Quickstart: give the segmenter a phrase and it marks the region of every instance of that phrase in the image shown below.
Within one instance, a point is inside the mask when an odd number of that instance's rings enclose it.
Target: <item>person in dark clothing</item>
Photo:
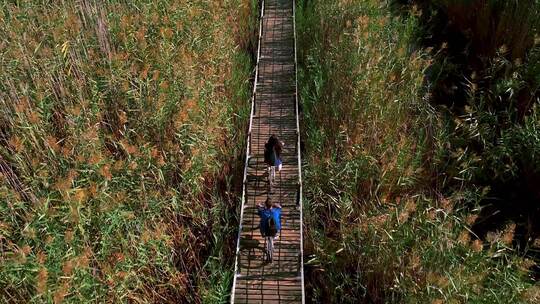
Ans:
[[[266,144],[264,150],[264,160],[268,167],[268,171],[269,183],[272,184],[275,178],[275,171],[277,166],[278,173],[282,167],[282,163],[281,154],[283,149],[284,143],[278,139],[275,135],[271,135]]]

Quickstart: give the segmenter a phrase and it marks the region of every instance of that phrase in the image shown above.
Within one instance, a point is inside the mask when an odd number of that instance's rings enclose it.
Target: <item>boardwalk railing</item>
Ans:
[[[301,160],[297,72],[295,9],[295,0],[263,0],[261,4],[256,68],[251,107],[243,181],[240,217],[231,303],[304,303],[303,241]],[[256,205],[262,203],[268,197],[282,204],[282,229],[275,243],[273,263],[265,263],[263,259],[264,240],[258,231],[258,219]],[[270,134],[275,134],[286,143],[283,153],[283,169],[276,177],[274,191],[267,191],[266,168],[263,161],[264,144]]]
[[[264,0],[262,0],[259,16],[259,29],[257,53],[255,72],[254,82],[251,101],[250,121],[249,122],[247,144],[244,168],[242,187],[241,207],[240,212],[240,216],[237,240],[234,274],[231,296],[231,303],[234,303],[237,278],[240,247],[240,243],[244,213],[246,196],[247,171],[249,162],[252,133],[253,117],[257,87],[258,77],[259,70],[258,70],[260,58],[261,43],[263,26],[264,8]]]
[[[305,289],[304,276],[303,243],[303,193],[302,170],[301,145],[301,140],[300,133],[301,135],[300,124],[299,102],[298,85],[298,71],[297,48],[296,19],[296,2],[297,1],[293,0],[293,21],[294,43],[294,48],[295,90],[295,114],[296,118],[297,148],[298,176],[298,203],[300,214],[300,253],[301,273],[302,295],[302,304],[306,303],[305,302]]]

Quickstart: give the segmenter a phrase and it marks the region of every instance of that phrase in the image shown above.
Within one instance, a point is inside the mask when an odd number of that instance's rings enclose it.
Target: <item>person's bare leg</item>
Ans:
[[[275,168],[276,170],[275,166],[271,166],[270,168],[271,180],[271,184],[274,184],[275,178],[275,170],[276,172]]]
[[[272,237],[267,237],[267,254],[268,254],[267,258],[269,262],[272,262],[273,256],[273,242],[274,238]]]

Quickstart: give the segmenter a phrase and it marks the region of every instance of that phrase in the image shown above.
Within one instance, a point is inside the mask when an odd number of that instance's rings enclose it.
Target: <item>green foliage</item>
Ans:
[[[465,95],[476,94],[459,113],[448,111],[431,102],[435,93],[445,94],[433,82],[459,72],[462,66],[444,55],[444,47],[452,47],[449,42],[440,49],[422,48],[426,12],[412,5],[406,13],[395,17],[385,1],[300,1],[297,9],[301,99],[304,111],[303,129],[306,142],[305,191],[306,251],[311,254],[307,264],[311,298],[316,302],[335,303],[533,303],[539,299],[538,288],[528,280],[529,270],[536,262],[525,257],[515,249],[516,223],[509,222],[484,236],[471,233],[482,209],[468,208],[479,206],[490,192],[490,188],[478,182],[480,174],[494,178],[494,174],[503,174],[509,178],[524,174],[517,167],[534,167],[538,162],[538,117],[534,106],[521,125],[511,109],[497,110],[492,101],[496,93],[485,91],[465,91]],[[535,52],[530,50],[519,68],[504,56],[493,57],[489,66],[494,72],[483,74],[495,88],[506,94],[528,88],[535,97],[534,72],[538,67]],[[476,143],[483,143],[482,153],[474,149]]]
[[[30,1],[4,1],[0,5],[0,188],[0,301],[9,303],[82,302],[216,302],[226,300],[231,278],[234,236],[236,232],[234,177],[241,165],[244,131],[249,111],[246,101],[249,97],[248,80],[252,69],[248,51],[253,29],[252,1],[162,1],[66,1],[43,4]]]

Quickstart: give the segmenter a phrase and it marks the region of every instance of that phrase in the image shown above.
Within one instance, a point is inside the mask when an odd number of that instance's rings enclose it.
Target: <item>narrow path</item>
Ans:
[[[296,44],[295,37],[294,0],[263,0],[261,12],[258,58],[251,113],[240,222],[233,288],[230,303],[304,303],[304,290],[302,246],[302,197],[298,111],[296,76]],[[282,229],[274,247],[274,259],[272,263],[264,263],[264,254],[265,242],[259,231],[259,221],[256,205],[265,201],[268,195],[275,201],[282,204]],[[283,155],[283,168],[276,176],[276,182],[270,194],[267,189],[266,167],[263,160],[264,145],[271,134],[277,135],[285,144]]]

